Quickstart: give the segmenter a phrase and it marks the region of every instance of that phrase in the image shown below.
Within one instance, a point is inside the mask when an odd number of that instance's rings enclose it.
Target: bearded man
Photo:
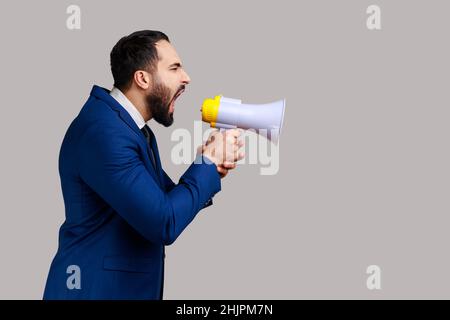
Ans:
[[[162,168],[155,136],[146,122],[152,119],[168,128],[174,121],[175,102],[185,90],[190,80],[176,51],[165,34],[158,31],[143,30],[133,33],[119,40],[110,53],[111,70],[114,80],[114,86],[111,91],[94,85],[87,101],[69,127],[63,140],[59,156],[59,171],[65,207],[65,221],[60,228],[58,250],[51,264],[43,299],[163,299],[165,246],[172,244],[201,209],[211,205],[213,196],[221,190],[221,181],[243,156],[239,151],[243,144],[238,139],[240,131],[213,132],[193,163],[175,184]]]

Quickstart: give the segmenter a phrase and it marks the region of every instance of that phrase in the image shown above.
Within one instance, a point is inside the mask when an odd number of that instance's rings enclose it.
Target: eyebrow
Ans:
[[[181,63],[177,62],[175,63],[173,63],[168,67],[171,68],[176,66],[177,67],[182,67]]]

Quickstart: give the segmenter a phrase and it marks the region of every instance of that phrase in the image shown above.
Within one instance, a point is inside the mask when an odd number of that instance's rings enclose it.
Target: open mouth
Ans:
[[[172,99],[173,103],[185,90],[185,88],[180,88],[182,89],[179,89]]]
[[[185,90],[185,88],[182,88],[178,90],[172,99],[170,103],[171,109],[173,109],[175,104],[175,102],[180,95],[181,97],[181,95]]]

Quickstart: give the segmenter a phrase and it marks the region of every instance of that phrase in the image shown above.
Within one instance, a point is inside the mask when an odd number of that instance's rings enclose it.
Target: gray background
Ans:
[[[280,1],[10,1],[2,1],[0,13],[1,69],[1,157],[0,247],[1,251],[0,298],[40,299],[51,260],[57,247],[57,231],[64,219],[64,209],[57,168],[58,151],[67,127],[79,111],[94,83],[110,88],[109,51],[120,37],[140,29],[158,29],[168,33],[193,81],[177,105],[175,125],[167,129],[149,122],[156,132],[165,169],[176,182],[188,165],[174,166],[170,160],[170,133],[177,128],[193,129],[193,121],[200,119],[199,106],[205,97],[222,94],[252,103],[261,103],[286,98],[287,106],[280,147],[280,170],[276,176],[260,176],[258,165],[242,165],[222,182],[222,192],[215,197],[215,205],[203,211],[167,251],[165,289],[165,299],[266,298],[450,298],[449,220],[450,156],[448,143],[449,131],[449,1],[390,1],[376,0]],[[366,7],[371,4],[380,5],[382,12],[382,31],[369,31],[366,27]],[[382,271],[382,291],[371,291],[366,288],[366,266],[378,264]],[[81,31],[66,29],[66,7],[78,3],[82,13]]]

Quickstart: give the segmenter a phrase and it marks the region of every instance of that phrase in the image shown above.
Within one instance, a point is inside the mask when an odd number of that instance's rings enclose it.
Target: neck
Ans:
[[[142,116],[145,122],[147,122],[152,119],[152,116],[149,109],[146,104],[146,102],[142,94],[130,88],[130,89],[122,93],[130,100],[130,101],[136,108]]]

